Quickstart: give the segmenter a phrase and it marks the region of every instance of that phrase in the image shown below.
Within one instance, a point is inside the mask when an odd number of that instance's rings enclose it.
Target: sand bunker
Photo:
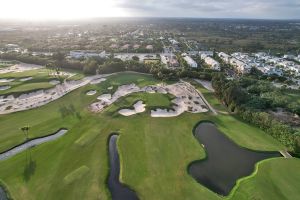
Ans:
[[[97,97],[98,100],[107,102],[111,100],[112,97],[111,94],[102,94],[104,95],[99,95],[101,96]]]
[[[50,73],[50,76],[56,76],[54,77],[58,76],[62,76],[70,78],[71,77],[77,75],[74,73],[63,71],[59,71],[59,73],[55,72]]]
[[[3,85],[5,86],[0,86],[0,91],[3,91],[11,88],[11,86],[7,85]]]
[[[6,83],[14,81],[16,79],[7,79],[3,78],[5,79],[0,79],[0,83]]]
[[[113,86],[111,86],[106,89],[111,90],[113,89]]]
[[[95,95],[97,91],[95,90],[90,90],[92,91],[89,91],[85,94],[89,96]]]
[[[100,79],[96,79],[90,82],[90,84],[94,84],[92,85],[98,84],[106,80],[105,78],[98,78]]]
[[[191,85],[185,82],[179,82],[171,85],[159,85],[147,86],[140,88],[134,84],[125,85],[119,86],[117,90],[113,95],[105,94],[97,98],[100,101],[94,103],[90,105],[90,110],[93,112],[100,112],[106,107],[110,105],[120,98],[130,94],[139,92],[171,94],[177,98],[172,100],[173,106],[170,110],[165,109],[161,109],[151,110],[151,117],[174,117],[179,115],[184,112],[199,113],[209,111],[202,99],[197,90]],[[124,114],[126,117],[133,114],[137,114],[133,110],[127,109],[122,109],[120,114]]]
[[[12,72],[22,72],[36,69],[40,69],[44,67],[43,66],[31,64],[21,63],[8,67],[4,68],[0,68],[0,74],[2,74]]]
[[[135,114],[144,112],[145,110],[145,108],[146,104],[143,104],[143,101],[139,101],[133,105],[134,109],[125,109],[119,110],[119,114],[123,115],[124,116],[130,116]]]
[[[34,78],[32,77],[25,77],[23,78],[22,78],[19,80],[23,82],[31,80]]]
[[[60,83],[60,81],[56,80],[53,80],[49,81],[49,84],[54,85],[56,85]]]
[[[25,93],[17,97],[12,96],[14,95],[4,96],[0,96],[0,114],[4,114],[36,108],[42,106],[62,97],[63,96],[76,89],[84,86],[90,83],[91,81],[112,75],[110,73],[105,75],[99,75],[86,77],[81,80],[71,81],[65,81],[61,84],[57,84],[54,88],[52,88],[45,90],[41,90],[29,93]]]

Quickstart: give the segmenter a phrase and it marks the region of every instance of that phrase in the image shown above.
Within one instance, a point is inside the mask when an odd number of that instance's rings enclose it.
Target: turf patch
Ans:
[[[80,167],[70,173],[66,176],[65,176],[63,181],[64,181],[65,184],[70,184],[77,180],[81,179],[84,175],[88,173],[90,169],[86,166],[84,165]]]

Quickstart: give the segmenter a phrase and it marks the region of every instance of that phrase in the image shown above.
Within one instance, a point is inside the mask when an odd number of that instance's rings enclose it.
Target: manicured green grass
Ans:
[[[1,85],[10,85],[11,87],[10,89],[2,91],[0,91],[0,95],[7,95],[12,94],[17,95],[21,94],[25,92],[26,93],[42,89],[46,89],[54,87],[55,86],[51,84],[48,82],[56,78],[52,76],[49,76],[49,71],[45,69],[39,69],[37,70],[32,70],[23,72],[2,74],[1,73],[0,78],[15,79],[14,81],[7,83],[1,83]],[[25,78],[26,77],[31,77],[34,79],[23,82],[19,79]]]
[[[14,72],[2,74],[0,74],[0,78],[15,79],[14,81],[6,83],[0,83],[0,86],[5,85],[10,85],[11,87],[10,89],[2,91],[0,91],[0,95],[6,95],[10,94],[17,95],[17,96],[23,93],[26,93],[43,89],[48,89],[53,87],[55,86],[49,83],[52,80],[57,80],[57,77],[49,75],[50,74],[54,72],[47,69],[38,69],[36,70],[31,70],[23,72]],[[78,80],[83,78],[84,76],[82,73],[74,70],[68,70],[65,72],[75,73],[76,75],[69,78],[67,79],[70,80]],[[19,80],[26,77],[31,77],[34,79],[23,82]]]
[[[23,84],[17,87],[14,87],[10,89],[9,90],[2,93],[3,94],[20,93],[20,94],[23,93],[31,91],[45,89],[52,88],[53,86],[53,85],[47,82],[41,82],[37,83],[33,83]]]
[[[30,137],[35,137],[50,134],[63,127],[70,129],[67,134],[56,140],[40,145],[0,163],[0,177],[7,187],[14,198],[23,200],[30,199],[109,199],[110,195],[106,185],[106,179],[109,173],[108,154],[108,137],[113,132],[118,132],[120,136],[118,142],[121,164],[121,180],[136,191],[140,199],[172,199],[176,200],[189,199],[222,199],[220,197],[197,182],[187,173],[187,167],[192,161],[204,158],[205,152],[193,135],[192,131],[194,126],[201,120],[212,120],[217,124],[218,128],[239,145],[258,150],[277,150],[283,148],[279,143],[258,129],[245,123],[231,115],[220,115],[216,116],[209,113],[196,114],[186,113],[174,118],[150,118],[150,109],[158,106],[169,107],[171,95],[136,93],[120,99],[101,113],[94,114],[89,112],[87,108],[100,94],[110,92],[107,88],[114,84],[114,90],[120,85],[134,82],[141,86],[158,83],[159,82],[150,76],[127,73],[111,76],[106,81],[96,85],[89,85],[72,92],[60,99],[37,109],[0,116],[0,151],[5,150],[23,141],[24,137],[19,127],[30,124]],[[293,161],[279,158],[262,163],[258,171],[258,175],[241,182],[233,198],[243,200],[252,195],[253,191],[248,189],[259,187],[259,192],[254,198],[259,199],[272,199],[275,187],[267,186],[263,183],[271,178],[277,187],[288,188],[293,195],[288,199],[300,194],[295,185],[299,178],[293,174],[299,167],[300,162],[297,158]],[[132,106],[136,100],[143,100],[147,105],[146,112],[127,117],[117,114],[120,107]],[[76,110],[63,118],[61,111],[63,107],[68,109],[72,105]],[[97,95],[87,97],[86,90],[97,89]],[[33,164],[28,170],[27,160],[31,160]],[[282,171],[286,166],[288,170],[281,176]],[[267,171],[271,169],[272,173]]]
[[[294,170],[300,167],[300,163],[299,159],[283,159],[274,159],[263,163],[258,165],[258,171],[254,178],[249,179],[245,180],[241,183],[241,187],[238,189],[232,199],[270,199],[274,200],[291,199],[299,199],[299,190],[300,174],[299,170]]]
[[[89,172],[89,168],[86,166],[82,166],[76,169],[66,176],[64,178],[64,183],[66,184],[70,184],[74,182],[74,181],[78,181],[85,175]]]

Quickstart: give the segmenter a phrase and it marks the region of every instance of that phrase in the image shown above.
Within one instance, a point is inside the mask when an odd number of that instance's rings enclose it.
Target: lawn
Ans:
[[[113,132],[118,132],[120,136],[118,142],[121,165],[121,180],[136,191],[140,199],[192,199],[220,199],[222,198],[195,181],[187,172],[187,167],[192,161],[204,158],[205,152],[194,137],[192,133],[193,128],[200,120],[210,120],[215,122],[219,128],[223,132],[239,145],[256,150],[277,150],[283,148],[279,143],[258,129],[230,115],[220,115],[216,116],[210,113],[196,114],[186,113],[174,118],[151,118],[149,112],[150,108],[159,107],[169,107],[172,96],[160,94],[136,93],[120,99],[101,113],[95,114],[89,112],[87,106],[95,101],[98,95],[109,92],[107,88],[113,85],[115,90],[120,85],[134,82],[140,86],[158,83],[159,82],[150,76],[130,73],[122,73],[108,78],[108,80],[97,85],[88,85],[72,92],[58,100],[36,109],[0,116],[0,152],[24,141],[24,137],[19,128],[25,125],[30,124],[30,137],[35,137],[50,134],[63,127],[68,128],[69,132],[57,140],[32,148],[5,161],[1,161],[0,170],[0,178],[15,199],[65,199],[110,199],[110,195],[106,185],[106,180],[109,171],[108,158],[108,137]],[[260,187],[254,199],[272,199],[278,188],[286,189],[292,196],[284,195],[284,199],[292,199],[300,194],[298,188],[299,176],[295,175],[300,163],[299,159],[289,160],[279,158],[259,164],[258,174],[253,177],[242,181],[232,197],[234,199],[249,199],[253,193],[253,189]],[[147,105],[147,111],[130,117],[125,117],[118,114],[118,110],[123,107],[130,107],[136,100],[143,100]],[[64,116],[61,108],[67,109],[74,107],[74,111]],[[86,92],[93,89],[97,90],[97,95],[87,97]],[[265,185],[269,180],[273,180],[271,185]],[[282,172],[286,167],[286,171]]]
[[[53,71],[49,71],[48,69],[38,69],[36,70],[31,70],[23,72],[9,72],[11,73],[0,74],[0,79],[4,78],[9,79],[15,79],[14,81],[6,83],[0,83],[0,86],[6,85],[10,85],[11,87],[10,89],[2,91],[0,91],[0,95],[10,95],[8,94],[18,95],[24,93],[32,92],[37,90],[53,88],[54,86],[55,85],[48,83],[52,80],[57,80],[57,78],[48,74],[53,73]],[[70,80],[78,80],[83,78],[84,76],[83,74],[77,71],[73,70],[67,70],[67,72],[73,73],[77,74],[67,79]],[[32,79],[27,81],[23,82],[19,79],[25,78],[26,77],[32,77]]]
[[[0,95],[7,95],[11,94],[18,95],[22,93],[27,92],[26,93],[42,89],[46,89],[54,87],[55,86],[51,84],[48,82],[55,79],[55,77],[51,76],[49,76],[49,72],[45,69],[40,69],[36,70],[32,70],[23,72],[14,73],[10,73],[0,74],[0,79],[2,78],[11,79],[15,79],[14,81],[6,83],[0,83],[0,85],[8,85],[12,87],[8,90],[0,91]],[[23,82],[19,79],[25,78],[27,77],[32,77],[32,79]]]

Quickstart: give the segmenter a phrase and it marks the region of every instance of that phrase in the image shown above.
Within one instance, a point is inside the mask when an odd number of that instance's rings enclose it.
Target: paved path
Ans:
[[[283,158],[292,158],[292,156],[287,152],[289,151],[284,150],[280,150],[282,151],[278,151],[285,157]]]

